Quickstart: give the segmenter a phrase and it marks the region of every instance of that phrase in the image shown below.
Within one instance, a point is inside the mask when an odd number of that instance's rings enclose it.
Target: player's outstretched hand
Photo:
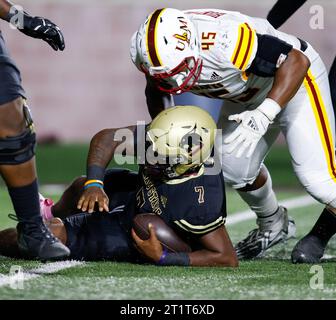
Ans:
[[[35,38],[41,39],[47,42],[55,51],[59,50],[64,51],[65,47],[64,37],[59,27],[55,24],[49,20],[42,17],[33,17],[29,15],[24,15],[24,23],[23,28],[19,28],[19,30],[28,36]]]
[[[235,114],[228,117],[228,120],[235,121],[240,124],[223,142],[228,145],[226,149],[227,153],[231,153],[235,150],[237,150],[236,157],[239,158],[245,153],[246,158],[250,158],[254,151],[259,141],[266,132],[269,126],[282,109],[276,101],[270,98],[266,98],[263,103],[253,110],[243,112],[239,114]]]
[[[136,246],[136,247],[140,253],[152,261],[156,263],[159,262],[163,252],[163,248],[156,235],[154,228],[152,224],[148,225],[150,236],[148,240],[143,240],[139,237],[137,235],[133,228],[132,231],[132,236],[135,242]]]
[[[102,212],[104,211],[109,212],[109,199],[108,197],[102,188],[96,187],[91,187],[85,190],[84,190],[78,202],[77,207],[78,209],[83,211],[84,212],[92,213],[94,211],[96,203],[98,204],[99,211]]]
[[[256,147],[258,142],[265,133],[271,121],[262,113],[257,108],[256,110],[243,112],[240,114],[231,115],[228,119],[232,121],[236,121],[239,125],[224,141],[224,143],[228,145],[227,150],[228,153],[232,153],[233,151],[237,150],[236,157],[239,158],[244,154],[248,159],[252,155]]]

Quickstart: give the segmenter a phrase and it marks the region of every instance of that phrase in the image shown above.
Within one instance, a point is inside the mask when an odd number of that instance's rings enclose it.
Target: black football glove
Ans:
[[[26,35],[35,38],[41,39],[45,41],[55,50],[59,50],[63,51],[65,47],[64,37],[59,27],[55,24],[49,20],[42,17],[33,17],[29,15],[25,14],[24,17],[24,23],[23,28],[19,28],[20,31]]]

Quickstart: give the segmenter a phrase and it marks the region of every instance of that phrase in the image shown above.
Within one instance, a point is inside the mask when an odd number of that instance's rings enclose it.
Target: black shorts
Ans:
[[[92,261],[99,260],[109,260],[123,262],[138,262],[139,258],[138,254],[134,247],[130,234],[126,232],[120,223],[118,214],[125,214],[125,212],[111,213],[96,213],[98,212],[90,214],[86,213],[81,213],[68,217],[63,220],[67,233],[67,245],[71,252],[71,258],[75,259]]]
[[[10,56],[5,44],[1,31],[0,32],[0,105],[10,102],[20,97],[26,98],[25,92],[21,84],[21,77],[20,72],[15,63]]]

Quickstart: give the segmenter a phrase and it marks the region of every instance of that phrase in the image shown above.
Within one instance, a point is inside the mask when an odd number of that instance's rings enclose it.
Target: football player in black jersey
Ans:
[[[209,114],[200,108],[191,106],[171,108],[160,113],[143,131],[135,126],[128,127],[123,134],[128,132],[137,137],[137,149],[146,149],[145,164],[140,164],[138,174],[125,170],[105,170],[114,155],[124,149],[134,150],[134,138],[128,142],[118,136],[119,129],[105,129],[96,134],[91,142],[88,158],[87,176],[76,179],[63,195],[58,203],[51,208],[54,218],[49,221],[49,227],[60,240],[70,248],[72,259],[97,260],[105,259],[109,260],[138,262],[142,261],[139,252],[144,256],[150,261],[161,265],[204,266],[227,266],[234,267],[238,265],[237,257],[224,225],[226,215],[225,188],[221,171],[214,174],[207,174],[205,164],[209,159],[213,148],[216,124]],[[183,239],[192,247],[193,253],[169,253],[164,250],[156,237],[154,229],[149,226],[151,237],[147,240],[140,240],[132,229],[133,217],[139,213],[155,213]],[[4,252],[5,245],[1,243],[2,238],[0,233],[0,252]],[[139,251],[134,250],[134,241]]]
[[[39,214],[39,198],[35,159],[36,135],[32,118],[26,103],[26,94],[21,82],[21,75],[19,70],[9,53],[3,36],[0,30],[0,162],[0,174],[6,184],[18,221],[18,242],[20,249],[33,258],[45,260],[62,258],[69,255],[69,250],[55,238],[45,226]],[[59,50],[63,51],[65,47],[63,35],[59,27],[49,20],[42,17],[32,16],[19,7],[6,0],[0,0],[0,18],[10,23],[27,36],[42,40],[48,43],[55,51]],[[27,61],[31,58],[27,56]]]

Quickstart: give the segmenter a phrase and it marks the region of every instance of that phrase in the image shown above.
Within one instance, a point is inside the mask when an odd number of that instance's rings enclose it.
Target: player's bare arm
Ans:
[[[198,240],[204,249],[195,251],[189,254],[190,260],[190,264],[193,266],[215,266],[234,267],[238,267],[238,260],[230,239],[226,230],[225,225],[203,236]]]
[[[267,97],[277,102],[281,107],[285,107],[288,102],[292,99],[300,87],[305,77],[310,66],[310,62],[306,56],[298,50],[292,49],[289,53],[287,58],[283,64],[279,68],[275,73],[274,82],[273,86]]]
[[[20,6],[16,6],[12,3],[8,1],[4,0],[0,0],[0,18],[7,21],[19,29],[23,33],[28,36],[35,38],[44,40],[46,42],[56,51],[58,50],[63,51],[65,47],[64,37],[61,30],[56,24],[49,20],[45,18],[37,16],[32,16],[21,8]]]
[[[190,262],[189,266],[207,266],[238,267],[238,260],[230,239],[224,226],[203,236],[198,240],[203,249],[192,252],[183,254],[187,255]],[[149,225],[150,237],[148,240],[141,240],[132,229],[132,236],[136,244],[139,251],[151,261],[155,263],[160,263],[161,258],[164,253],[161,245],[155,233],[153,226]],[[176,255],[181,255],[181,253],[177,253]],[[173,255],[175,253],[167,253]]]
[[[112,128],[102,130],[93,137],[90,143],[90,147],[87,162],[87,180],[84,185],[84,190],[77,204],[77,208],[83,211],[93,212],[97,202],[100,212],[107,211],[108,213],[108,208],[109,200],[103,189],[103,179],[105,170],[112,159],[118,146],[123,142],[115,140],[115,135],[118,129]],[[135,134],[136,126],[130,126],[122,129],[128,129]],[[133,144],[130,148],[131,149],[135,148]]]
[[[286,59],[274,73],[274,82],[271,89],[263,103],[259,105],[256,109],[229,116],[229,119],[240,123],[236,130],[228,137],[225,139],[224,143],[229,144],[227,152],[230,153],[237,149],[236,157],[239,158],[245,153],[247,158],[251,157],[259,141],[268,129],[268,127],[279,113],[295,95],[300,88],[310,66],[310,61],[305,55],[298,50],[292,48],[288,53]],[[260,71],[258,67],[252,69],[252,73],[256,72],[257,75]]]
[[[145,92],[148,109],[150,115],[152,119],[156,117],[161,111],[165,109],[165,107],[172,106],[172,96],[159,90],[154,82],[148,77],[146,77],[147,81]]]

